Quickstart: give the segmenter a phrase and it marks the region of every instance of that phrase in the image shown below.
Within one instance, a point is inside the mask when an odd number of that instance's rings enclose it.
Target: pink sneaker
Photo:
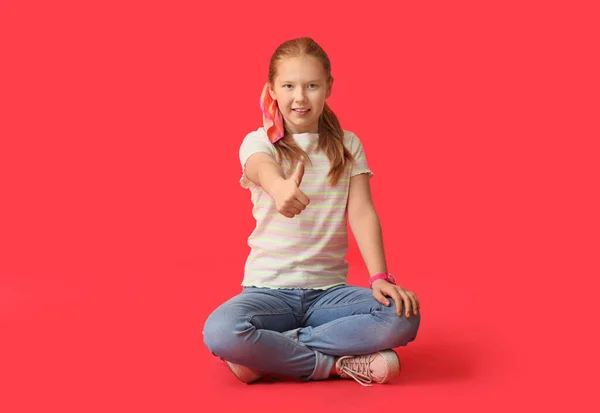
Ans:
[[[355,380],[363,386],[369,386],[373,383],[387,383],[399,375],[401,367],[399,359],[395,351],[391,350],[384,350],[379,352],[361,356],[344,356],[339,358],[336,362],[335,366],[337,374],[342,378],[351,378]]]
[[[253,383],[263,377],[261,373],[244,366],[225,361],[227,365],[236,377],[241,381],[247,384]]]

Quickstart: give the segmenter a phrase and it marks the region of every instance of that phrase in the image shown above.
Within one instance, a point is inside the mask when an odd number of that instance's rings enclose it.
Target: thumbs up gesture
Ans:
[[[277,211],[281,214],[289,218],[292,218],[300,213],[306,208],[310,201],[307,195],[302,192],[299,188],[304,174],[305,167],[304,162],[300,161],[296,166],[294,171],[288,179],[281,180],[274,189],[273,193],[273,197]]]

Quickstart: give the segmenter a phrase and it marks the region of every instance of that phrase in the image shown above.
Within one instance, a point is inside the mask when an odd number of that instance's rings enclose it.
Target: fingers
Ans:
[[[288,218],[292,218],[297,215],[299,215],[302,211],[306,209],[306,205],[302,203],[296,199],[287,202],[282,208],[278,210],[280,213]]]
[[[300,214],[306,208],[309,203],[309,199],[302,191],[298,190],[294,198],[285,202],[285,203],[279,212],[283,215],[289,218],[293,218],[295,216]]]
[[[300,214],[304,208],[299,208],[294,206],[290,206],[286,211],[292,214],[292,217]]]
[[[277,212],[279,212],[279,213],[288,218],[293,218],[295,215],[293,213],[283,210]]]
[[[396,305],[396,313],[398,316],[402,316],[402,310],[404,307],[403,299],[396,288],[393,288],[393,292],[388,295],[392,298]]]
[[[373,290],[373,295],[376,300],[380,303],[386,306],[389,306],[390,304],[389,300],[379,291]]]
[[[290,207],[293,208],[303,211],[303,210],[307,208],[305,207],[308,206],[297,199],[294,199],[291,204]]]
[[[276,202],[278,212],[288,218],[292,218],[302,212],[310,202],[309,197],[301,191],[298,187],[302,181],[305,170],[305,165],[303,161],[299,161],[289,179],[286,180],[286,183],[278,187],[277,193],[273,195]]]
[[[398,291],[401,297],[404,304],[404,313],[406,317],[410,317],[412,308],[412,301],[405,290],[399,287]]]
[[[310,200],[308,196],[301,191],[299,189],[296,195],[296,199],[300,202],[305,205],[308,205],[310,202]]]
[[[408,319],[411,315],[417,315],[420,309],[419,303],[417,298],[415,294],[411,292],[400,287],[395,287],[392,293],[385,294],[391,296],[396,304],[396,312],[398,316],[405,315]]]
[[[392,299],[396,305],[396,313],[399,317],[403,315],[409,318],[413,315],[417,315],[420,310],[420,304],[415,294],[399,286],[391,285],[376,285],[378,281],[373,284],[373,295],[377,301],[384,305],[389,306],[389,302],[388,297]]]
[[[411,300],[413,313],[415,315],[417,315],[419,311],[419,303],[417,298],[415,294],[409,291],[407,291],[407,294],[410,300]]]

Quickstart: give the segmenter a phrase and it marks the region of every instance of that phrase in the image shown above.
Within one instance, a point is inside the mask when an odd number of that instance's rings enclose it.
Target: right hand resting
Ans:
[[[276,208],[279,213],[289,218],[292,218],[302,212],[310,202],[309,197],[299,189],[304,173],[304,162],[299,162],[296,167],[292,175],[287,179],[278,181],[274,187],[272,193]]]

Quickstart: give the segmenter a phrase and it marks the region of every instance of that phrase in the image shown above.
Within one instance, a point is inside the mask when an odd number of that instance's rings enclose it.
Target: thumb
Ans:
[[[389,300],[382,294],[380,290],[373,290],[373,295],[376,300],[382,304],[386,306],[389,306],[390,304]]]
[[[305,166],[303,161],[299,161],[291,177],[296,183],[298,187],[301,184],[305,169]]]

